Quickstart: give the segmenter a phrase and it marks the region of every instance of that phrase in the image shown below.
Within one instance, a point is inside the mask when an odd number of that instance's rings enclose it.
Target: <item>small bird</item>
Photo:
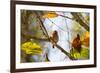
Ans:
[[[56,30],[54,31],[53,32],[51,37],[50,37],[53,44],[52,48],[53,47],[54,49],[54,45],[57,44],[57,43],[59,40],[58,32]]]
[[[81,44],[80,35],[78,33],[77,36],[73,41],[72,43],[72,47],[78,51],[80,54],[81,50]]]

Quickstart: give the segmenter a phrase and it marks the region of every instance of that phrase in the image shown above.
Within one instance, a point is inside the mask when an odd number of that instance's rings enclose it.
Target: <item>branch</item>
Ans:
[[[75,19],[73,18],[71,18],[67,16],[58,14],[58,15],[63,17],[66,18],[73,20]]]
[[[80,17],[77,13],[71,13],[76,21],[88,31],[89,31],[89,27]]]
[[[27,34],[24,33],[21,35],[29,39],[31,38],[34,39],[41,41],[45,41],[49,42],[51,41],[47,38],[42,38],[34,36]],[[54,45],[60,50],[71,59],[73,60],[75,58],[71,57],[70,53],[66,52],[62,47],[57,44]]]
[[[60,50],[72,60],[77,60],[75,58],[71,56],[71,54],[66,51],[60,46],[57,44],[54,45]]]
[[[50,40],[48,33],[40,17],[38,13],[36,12],[35,12],[37,16],[37,17],[39,20],[41,24],[40,25],[42,29],[42,30],[47,38]]]
[[[45,35],[47,36],[49,42],[50,41],[52,44],[52,41],[49,36],[47,31],[39,15],[38,14],[37,12],[36,14],[40,22],[42,27],[45,31]],[[60,50],[72,60],[75,60],[75,58],[71,56],[71,54],[66,51],[60,46],[57,44],[54,45]]]
[[[62,17],[67,18],[73,20],[75,19],[64,15],[63,15],[56,13],[57,15]],[[51,13],[49,14],[53,14],[55,13]]]
[[[89,24],[87,20],[85,19],[81,13],[78,13],[78,16],[82,19],[80,20],[84,20],[82,21],[88,25]]]

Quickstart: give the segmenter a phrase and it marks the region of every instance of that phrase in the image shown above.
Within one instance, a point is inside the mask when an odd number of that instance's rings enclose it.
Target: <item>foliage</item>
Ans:
[[[90,32],[86,31],[84,36],[80,38],[82,39],[81,40],[83,45],[89,47],[90,39]]]
[[[84,59],[89,59],[89,49],[87,48],[83,48],[81,52],[81,58]]]
[[[43,29],[46,26],[43,26],[44,24],[43,23],[45,20],[45,18],[49,18],[55,18],[59,16],[60,15],[56,13],[58,12],[52,11],[40,11],[42,12],[38,11],[38,12],[36,11],[28,10],[25,10],[21,11],[21,33],[28,35],[35,36],[35,38],[33,37],[26,37],[22,35],[21,36],[21,47],[22,53],[23,51],[25,55],[23,57],[23,52],[21,58],[22,58],[22,62],[31,62],[31,61],[33,62],[34,61],[35,63],[35,59],[31,58],[33,57],[29,57],[35,55],[40,55],[40,57],[43,53],[44,49],[44,42],[47,42],[47,39],[46,41],[44,40],[42,40],[51,36],[48,36],[49,34],[47,30]],[[80,39],[82,43],[82,45],[83,45],[88,48],[83,48],[82,46],[82,49],[80,53],[75,50],[75,48],[71,49],[70,54],[68,51],[67,55],[66,52],[62,47],[60,47],[61,45],[60,44],[55,46],[64,53],[68,56],[71,57],[68,55],[72,54],[70,55],[76,59],[89,59],[89,43],[90,35],[88,27],[89,26],[85,27],[87,25],[82,23],[85,23],[83,22],[84,18],[86,17],[82,18],[84,17],[81,17],[85,15],[81,15],[78,13],[72,13],[72,17],[73,15],[74,19],[71,19],[76,21],[71,21],[71,23],[75,25],[72,25],[71,29],[71,30],[69,28],[65,28],[69,30],[70,30],[71,34],[73,35],[70,37],[73,41],[73,38],[75,38],[75,36],[72,36],[77,34],[76,33],[80,34]],[[86,20],[89,22],[89,16],[87,16]],[[46,30],[48,35],[45,35],[44,32],[46,32]],[[48,62],[48,60],[46,57],[45,61]],[[52,21],[52,19],[51,20],[51,22],[54,23],[56,22]],[[70,42],[72,42],[69,39],[67,40]],[[41,38],[40,37],[44,38],[41,40],[40,40]],[[29,41],[30,41],[31,39],[31,42],[26,42]],[[43,25],[41,27],[41,24],[43,24]],[[51,41],[48,40],[50,43]],[[72,45],[72,43],[69,44]],[[41,46],[39,45],[40,43],[41,45]],[[66,18],[65,21],[67,20]],[[70,26],[69,24],[68,27]],[[82,28],[84,27],[85,29]],[[36,63],[37,62],[39,61],[36,61]],[[39,16],[37,16],[38,14]],[[39,19],[40,16],[40,20]],[[44,56],[43,58],[45,58]],[[71,15],[71,12],[70,13]],[[42,20],[42,23],[41,22]],[[66,24],[67,26],[67,23]],[[59,28],[59,25],[58,26]]]
[[[33,55],[37,54],[41,54],[42,53],[42,49],[41,49],[40,45],[39,45],[35,43],[30,42],[26,42],[22,44],[22,50],[27,54]]]
[[[46,12],[43,16],[43,18],[53,18],[58,16],[59,15],[52,11],[48,12]]]
[[[76,59],[89,59],[89,49],[87,48],[82,48],[81,52],[79,53],[74,47],[72,50],[71,48],[70,54],[71,52],[71,56],[72,56]]]

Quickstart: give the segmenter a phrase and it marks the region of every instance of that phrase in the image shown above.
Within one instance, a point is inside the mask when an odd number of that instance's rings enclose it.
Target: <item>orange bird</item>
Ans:
[[[54,47],[54,45],[57,44],[57,43],[59,40],[58,32],[56,30],[54,31],[53,32],[51,37],[50,37],[53,44],[53,49]]]
[[[80,35],[78,33],[76,39],[75,37],[72,43],[72,47],[78,51],[80,54],[81,50],[81,46]]]

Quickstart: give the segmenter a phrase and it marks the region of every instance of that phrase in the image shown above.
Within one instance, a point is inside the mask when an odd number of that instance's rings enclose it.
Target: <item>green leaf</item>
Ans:
[[[81,52],[81,57],[84,59],[89,59],[89,49],[85,48],[83,48]]]
[[[89,49],[87,48],[82,48],[81,52],[80,53],[74,48],[72,49],[71,49],[70,53],[72,57],[74,57],[76,59],[82,59],[80,60],[85,59],[89,59]]]

